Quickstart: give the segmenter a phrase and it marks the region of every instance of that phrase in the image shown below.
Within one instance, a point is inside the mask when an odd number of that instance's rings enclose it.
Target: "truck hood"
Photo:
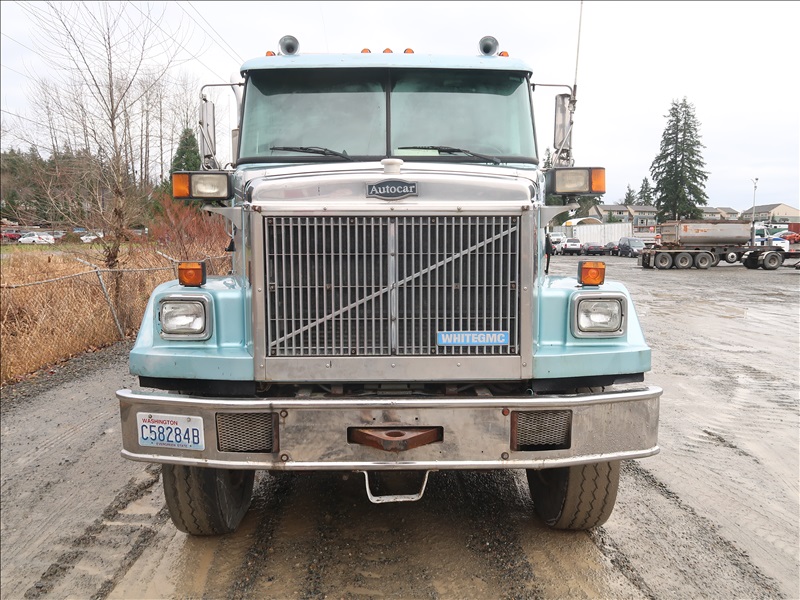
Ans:
[[[300,165],[273,167],[240,167],[236,176],[241,178],[236,187],[245,190],[245,198],[254,205],[279,201],[318,202],[355,200],[366,205],[376,203],[382,205],[391,202],[407,205],[428,200],[477,202],[510,201],[531,201],[536,198],[536,191],[542,177],[539,170],[523,170],[511,167],[486,166],[469,164],[438,164],[397,161],[394,165],[385,165],[380,162],[358,163]]]

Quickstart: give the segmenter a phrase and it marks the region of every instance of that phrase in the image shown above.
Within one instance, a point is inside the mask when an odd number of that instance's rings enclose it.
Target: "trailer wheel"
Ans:
[[[724,259],[727,263],[731,264],[735,263],[739,260],[739,256],[736,252],[730,251],[732,252],[728,252],[724,255]]]
[[[694,266],[698,269],[708,269],[712,264],[713,258],[711,254],[707,252],[703,252],[696,255],[694,259]]]
[[[527,477],[536,513],[552,529],[586,530],[603,524],[612,513],[616,498],[619,483],[620,467],[619,461],[612,461],[566,467],[538,470],[527,470]]]
[[[674,260],[674,264],[676,269],[686,269],[691,267],[693,263],[693,259],[690,253],[682,252],[675,256]]]
[[[781,266],[783,258],[780,253],[776,252],[768,252],[763,258],[762,266],[766,270],[774,270]]]
[[[211,468],[181,465],[163,464],[162,475],[165,498],[173,523],[180,531],[194,535],[214,535],[234,532],[250,506],[254,481],[255,471]]]
[[[660,252],[655,255],[654,263],[656,268],[665,270],[671,268],[673,261],[672,256],[668,253],[664,252]]]

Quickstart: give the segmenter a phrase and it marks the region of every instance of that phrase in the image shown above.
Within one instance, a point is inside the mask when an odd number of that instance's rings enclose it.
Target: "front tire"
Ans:
[[[536,513],[552,529],[585,530],[604,524],[612,513],[618,491],[620,471],[620,461],[614,461],[541,470],[527,470],[527,477]]]
[[[763,258],[762,265],[765,270],[774,270],[781,266],[783,259],[782,255],[777,252],[768,252]]]
[[[255,471],[211,468],[181,465],[163,464],[162,475],[165,497],[172,521],[180,531],[194,535],[215,535],[233,532],[237,528],[250,506],[254,481]]]

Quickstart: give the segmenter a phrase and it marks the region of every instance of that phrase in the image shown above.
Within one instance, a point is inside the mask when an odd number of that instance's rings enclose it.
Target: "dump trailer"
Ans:
[[[741,261],[747,269],[761,268],[773,270],[781,266],[786,256],[785,249],[779,246],[752,244],[753,232],[751,223],[742,221],[720,221],[680,220],[666,222],[659,226],[660,237],[655,246],[645,249],[641,254],[639,260],[641,265],[646,268],[667,269],[686,269],[690,268],[705,269],[715,266],[722,260],[731,264]],[[762,233],[756,230],[756,237]]]
[[[477,55],[445,56],[382,52],[347,55],[303,55],[295,38],[286,36],[278,51],[250,60],[241,67],[242,81],[231,85],[240,103],[233,163],[222,169],[214,151],[213,104],[201,94],[201,170],[172,174],[173,195],[228,220],[232,269],[226,275],[210,276],[203,261],[188,261],[178,266],[178,279],[158,286],[150,297],[129,362],[141,389],[118,389],[124,458],[161,464],[166,505],[176,528],[193,535],[233,532],[250,506],[255,471],[362,472],[366,495],[373,503],[413,501],[423,496],[431,472],[458,469],[513,469],[525,472],[536,514],[553,529],[588,529],[606,521],[617,497],[621,461],[656,455],[661,388],[643,383],[652,361],[630,294],[623,285],[606,279],[604,262],[582,261],[573,276],[547,275],[544,231],[557,215],[576,208],[578,196],[597,196],[606,190],[602,167],[575,167],[568,152],[575,93],[556,95],[559,166],[542,170],[534,129],[532,94],[548,88],[534,84],[529,66],[501,51],[494,37],[481,39]],[[562,198],[562,205],[546,206],[545,195]]]

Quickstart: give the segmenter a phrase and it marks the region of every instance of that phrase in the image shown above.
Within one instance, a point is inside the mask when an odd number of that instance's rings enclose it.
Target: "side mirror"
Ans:
[[[213,103],[203,96],[201,100],[199,120],[200,129],[199,146],[203,168],[210,169],[214,169],[218,168],[216,157],[215,118],[215,108]]]
[[[557,153],[562,150],[571,151],[572,118],[572,111],[574,108],[571,94],[560,94],[555,97],[554,143],[554,147]]]

